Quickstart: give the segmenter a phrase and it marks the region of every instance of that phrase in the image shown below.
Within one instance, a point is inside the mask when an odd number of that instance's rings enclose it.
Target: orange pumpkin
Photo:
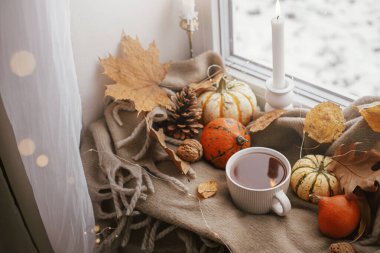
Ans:
[[[244,126],[239,122],[231,118],[217,118],[208,123],[204,128],[203,132],[200,139],[203,148],[204,154],[205,159],[209,161],[219,168],[224,169],[226,164],[228,160],[233,154],[242,149],[246,148],[250,146],[250,137],[248,132]]]
[[[321,232],[326,235],[332,238],[339,239],[346,237],[354,232],[360,221],[360,209],[357,202],[355,195],[337,195],[332,197],[319,197],[318,208],[319,206],[318,219],[319,227]]]

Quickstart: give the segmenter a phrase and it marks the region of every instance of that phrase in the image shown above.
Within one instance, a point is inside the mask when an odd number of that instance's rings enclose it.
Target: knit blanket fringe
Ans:
[[[146,114],[137,115],[132,102],[126,101],[111,103],[105,111],[105,117],[91,124],[88,132],[85,136],[82,147],[82,158],[85,170],[96,219],[98,223],[108,226],[110,221],[115,221],[113,231],[106,236],[102,234],[103,239],[99,245],[99,252],[112,252],[117,246],[126,247],[130,242],[132,232],[136,230],[143,230],[143,237],[140,243],[142,252],[154,252],[156,242],[172,233],[176,234],[178,241],[182,243],[187,253],[205,252],[211,248],[220,252],[224,252],[224,247],[217,243],[174,225],[168,224],[136,210],[137,201],[144,200],[155,191],[152,181],[151,176],[164,180],[172,185],[173,189],[187,193],[188,189],[181,181],[160,171],[156,166],[156,162],[168,159],[167,155],[148,134],[152,124],[164,121],[167,117],[166,111],[158,107]],[[191,168],[188,174],[190,178],[195,178],[195,172]],[[170,139],[168,142],[178,144]]]

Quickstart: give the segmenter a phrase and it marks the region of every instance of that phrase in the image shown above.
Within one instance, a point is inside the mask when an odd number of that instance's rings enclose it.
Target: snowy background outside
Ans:
[[[355,96],[370,95],[380,95],[380,0],[281,0],[282,15],[285,19],[285,69],[286,73],[339,92],[347,92]],[[275,0],[233,0],[233,46],[234,54],[270,67],[272,66],[271,40],[271,20],[275,15]]]

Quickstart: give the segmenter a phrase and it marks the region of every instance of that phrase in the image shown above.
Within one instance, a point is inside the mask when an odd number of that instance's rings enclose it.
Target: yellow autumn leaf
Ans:
[[[133,39],[132,37],[123,35],[120,43],[121,51],[121,58],[116,58],[111,55],[107,58],[99,60],[104,69],[104,74],[111,78],[116,83],[112,85],[107,85],[105,95],[113,97],[116,100],[121,100],[128,99],[133,101],[137,111],[151,111],[154,107],[159,106],[170,108],[171,105],[170,100],[166,93],[159,85],[165,77],[170,66],[170,63],[161,64],[159,60],[159,51],[154,42],[150,44],[147,50],[142,47],[138,39]]]
[[[213,180],[209,180],[202,183],[198,186],[198,193],[201,197],[206,199],[207,198],[211,197],[215,195],[218,189],[218,187],[217,182]]]
[[[370,104],[369,104],[358,106],[357,107],[360,113],[374,132],[380,132],[380,101],[378,101]]]
[[[311,138],[319,143],[330,143],[338,138],[342,134],[345,129],[345,121],[343,113],[341,108],[337,105],[331,102],[324,102],[319,104],[312,109],[307,113],[304,125],[304,130],[309,136]]]

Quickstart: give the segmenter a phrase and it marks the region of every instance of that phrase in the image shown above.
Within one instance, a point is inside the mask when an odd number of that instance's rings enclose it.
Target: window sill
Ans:
[[[260,107],[263,108],[265,101],[265,82],[271,75],[271,69],[257,64],[248,62],[235,56],[230,56],[224,59],[227,68],[227,72],[235,78],[245,82],[250,85],[256,96]],[[355,98],[346,94],[342,95],[338,93],[334,92],[304,81],[290,76],[286,76],[295,83],[295,91],[294,106],[308,108],[312,107],[319,103],[326,101],[331,101],[343,107],[349,106]]]

